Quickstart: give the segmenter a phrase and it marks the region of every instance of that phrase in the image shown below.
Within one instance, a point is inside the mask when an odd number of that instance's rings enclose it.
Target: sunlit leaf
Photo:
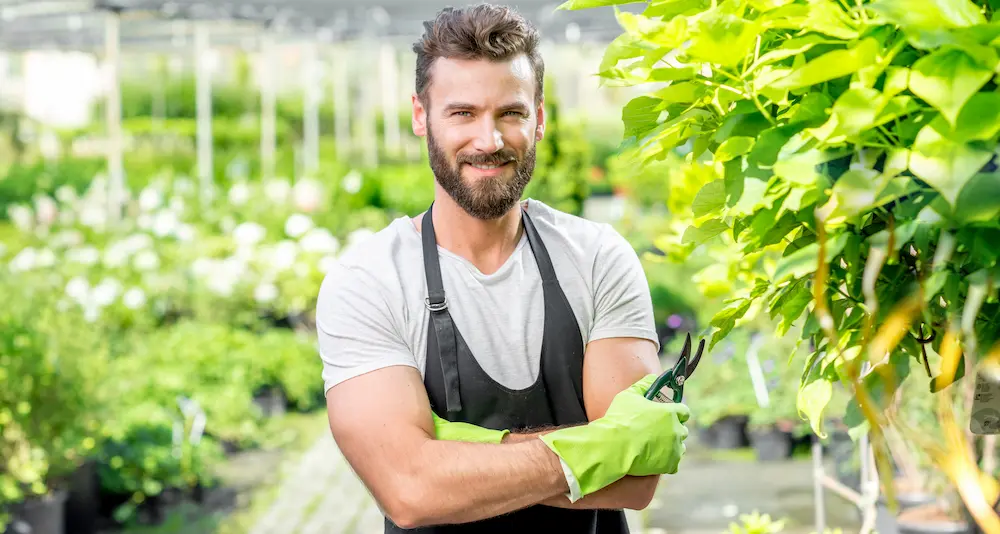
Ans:
[[[718,219],[712,219],[699,226],[690,226],[685,231],[682,238],[682,243],[686,244],[691,243],[698,245],[703,243],[719,235],[729,229],[728,225]]]
[[[790,278],[798,278],[813,272],[817,269],[817,260],[820,249],[817,242],[802,248],[782,258],[777,264],[773,278],[774,283],[780,283]],[[825,245],[824,249],[826,257],[826,261],[830,261],[842,252],[847,240],[848,234],[838,234],[830,239]]]
[[[729,14],[722,14],[714,11],[710,11],[699,17],[690,34],[691,44],[686,52],[693,58],[727,67],[735,66],[746,57],[753,48],[758,32],[757,23]]]
[[[959,193],[970,179],[991,159],[992,153],[946,137],[934,122],[924,127],[918,135],[909,159],[909,167],[912,173],[927,182],[939,192],[949,204],[955,205]]]
[[[909,89],[916,95],[939,110],[953,126],[960,111],[974,94],[994,75],[993,71],[997,64],[996,53],[992,53],[991,61],[975,58],[962,49],[946,48],[934,52],[916,61],[912,66],[909,81]]]
[[[866,65],[875,62],[879,47],[878,42],[871,38],[866,38],[853,47],[845,50],[835,50],[822,55],[795,69],[787,76],[772,84],[774,88],[792,90],[811,86],[852,74]]]
[[[960,28],[985,23],[985,19],[978,7],[971,0],[876,0],[867,6],[890,22],[911,29]]]

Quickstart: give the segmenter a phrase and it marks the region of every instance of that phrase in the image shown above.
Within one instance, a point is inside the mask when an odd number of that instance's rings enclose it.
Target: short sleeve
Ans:
[[[418,367],[412,353],[400,335],[389,305],[381,288],[373,278],[360,269],[337,264],[325,276],[318,295],[316,317],[319,351],[323,366],[322,374],[325,392],[334,386],[351,378],[386,367],[398,365]]]
[[[593,274],[594,279],[594,306],[595,314],[589,340],[619,337],[632,337],[648,339],[654,342],[659,350],[659,340],[656,332],[651,295],[646,276],[638,255],[627,240],[610,226],[605,226],[595,259]]]

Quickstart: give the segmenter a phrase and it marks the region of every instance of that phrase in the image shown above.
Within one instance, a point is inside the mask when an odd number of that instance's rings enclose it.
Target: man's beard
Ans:
[[[492,154],[459,154],[453,167],[443,151],[437,144],[428,127],[427,138],[430,165],[437,181],[458,205],[470,215],[482,220],[493,220],[501,217],[517,204],[532,176],[535,164],[536,149],[534,145],[527,151],[522,159],[518,161],[516,151],[506,148]],[[515,168],[512,178],[503,175],[482,177],[471,184],[466,183],[461,174],[462,164],[499,165],[510,161]]]

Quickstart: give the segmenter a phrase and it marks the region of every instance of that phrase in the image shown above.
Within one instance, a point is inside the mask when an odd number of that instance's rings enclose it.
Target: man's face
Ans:
[[[483,220],[496,219],[508,212],[519,200],[533,173],[535,162],[535,145],[545,131],[542,106],[534,106],[535,87],[533,71],[527,58],[522,56],[509,61],[495,63],[483,60],[438,59],[431,70],[431,82],[427,95],[428,108],[414,96],[414,133],[427,136],[430,164],[439,184],[468,214]]]

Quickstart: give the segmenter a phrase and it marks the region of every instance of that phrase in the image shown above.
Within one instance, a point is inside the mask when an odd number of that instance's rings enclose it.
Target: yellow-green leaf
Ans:
[[[746,58],[747,54],[753,50],[758,33],[758,26],[755,22],[730,14],[723,14],[713,11],[709,11],[699,18],[690,34],[691,44],[687,51],[692,58],[726,67],[734,67]]]
[[[626,4],[637,3],[645,0],[568,0],[557,7],[557,10],[579,10],[600,7]]]
[[[993,77],[996,60],[991,65],[985,64],[965,51],[954,48],[946,48],[934,52],[917,60],[912,66],[909,82],[909,89],[916,95],[940,111],[950,124],[954,125],[959,112],[972,96]]]
[[[879,48],[878,42],[872,38],[867,38],[858,43],[855,47],[843,50],[835,50],[822,55],[793,70],[789,75],[775,82],[772,87],[779,89],[793,90],[811,86],[852,74],[867,65],[876,61]]]
[[[685,231],[682,237],[682,244],[692,243],[698,245],[702,244],[728,230],[730,227],[719,219],[712,219],[704,223],[700,226],[689,226]]]
[[[799,387],[797,399],[798,412],[807,418],[813,431],[820,437],[826,437],[823,428],[823,414],[832,397],[833,390],[831,381],[823,377],[819,377]]]
[[[746,136],[737,136],[725,140],[714,153],[714,158],[716,162],[725,162],[748,153],[752,148],[755,142],[754,138]]]
[[[909,168],[912,173],[926,182],[939,192],[950,205],[954,206],[958,195],[970,178],[979,172],[992,156],[992,152],[977,148],[965,143],[951,139],[942,134],[942,130],[946,132],[946,127],[937,119],[922,128],[918,134],[909,158]]]
[[[910,29],[962,28],[987,23],[979,7],[969,0],[876,0],[866,7],[877,13],[888,22]]]

